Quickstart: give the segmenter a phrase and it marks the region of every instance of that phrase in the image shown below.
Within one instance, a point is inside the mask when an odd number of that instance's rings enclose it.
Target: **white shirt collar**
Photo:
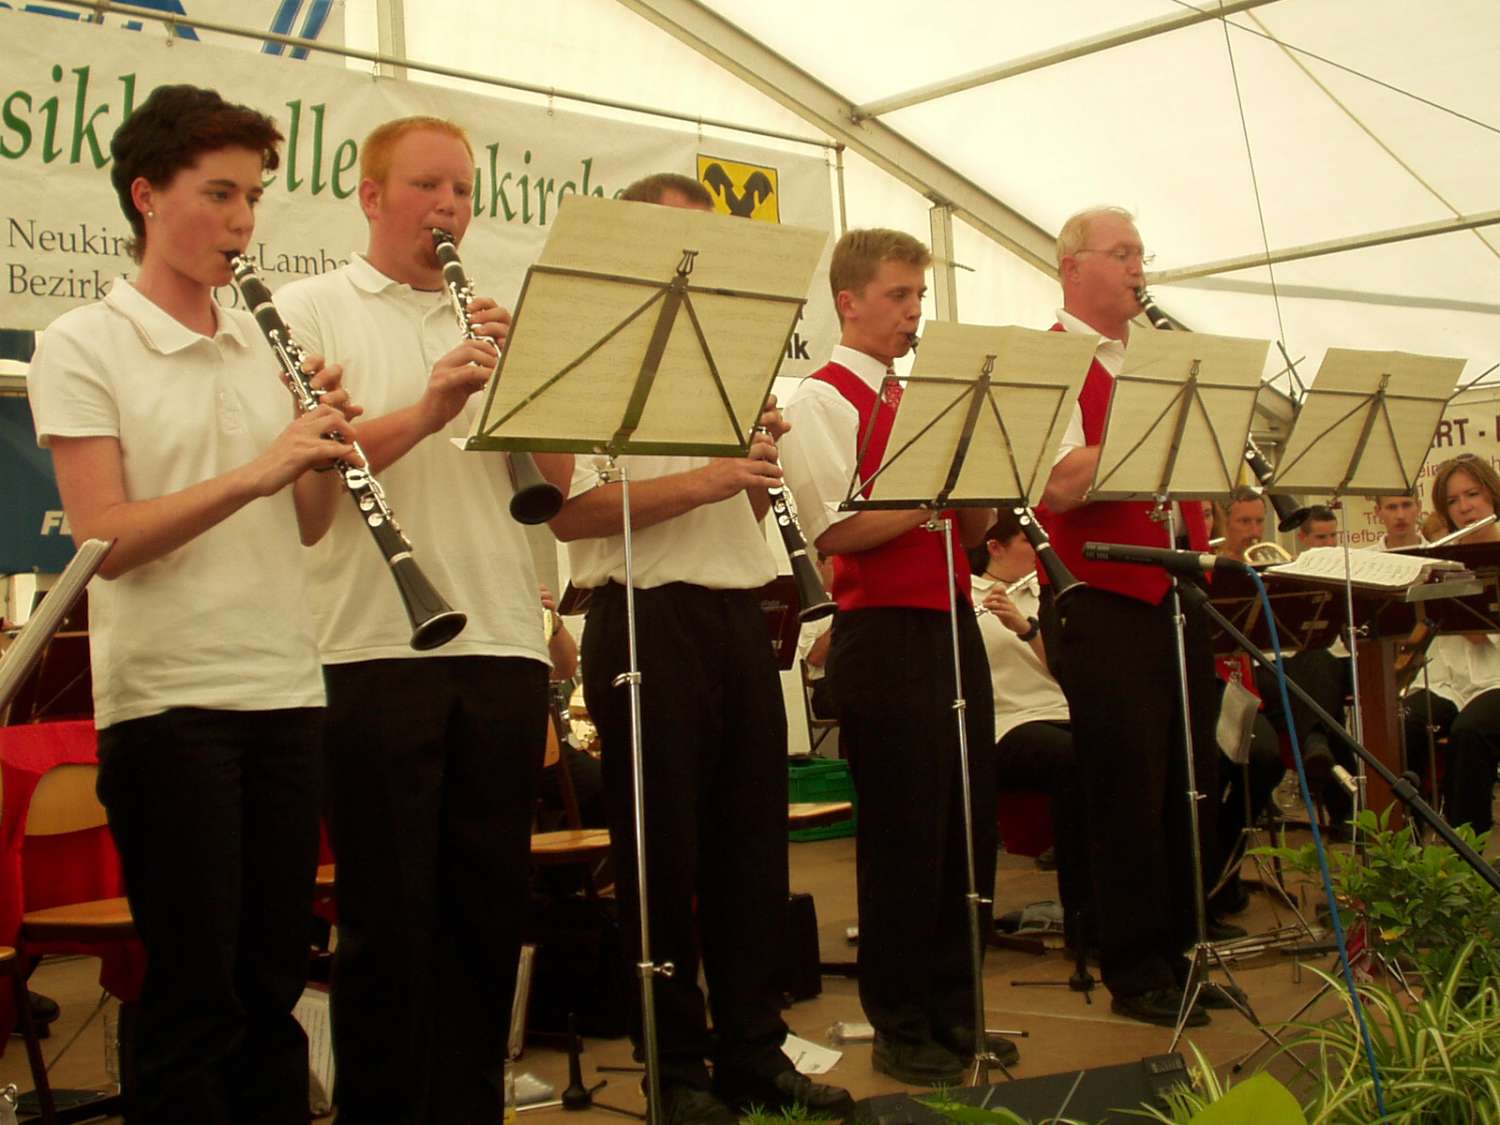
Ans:
[[[875,391],[879,391],[889,372],[887,367],[881,360],[855,349],[838,343],[832,350],[831,361],[850,370]]]
[[[104,302],[129,321],[147,347],[163,355],[174,354],[207,339],[217,342],[230,341],[242,348],[248,346],[248,342],[237,323],[215,303],[216,331],[211,338],[192,330],[138,291],[128,279],[120,277],[113,280]]]
[[[1099,341],[1096,347],[1096,356],[1110,374],[1117,376],[1122,368],[1125,350],[1124,342],[1103,335],[1064,308],[1059,308],[1056,312],[1056,320],[1068,332],[1094,336]]]

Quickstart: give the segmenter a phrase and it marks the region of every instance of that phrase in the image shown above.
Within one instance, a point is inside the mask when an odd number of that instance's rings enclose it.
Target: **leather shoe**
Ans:
[[[1210,942],[1220,942],[1240,939],[1247,936],[1247,930],[1241,926],[1210,917],[1206,920],[1205,935]]]
[[[710,1091],[682,1085],[664,1086],[661,1093],[662,1102],[661,1114],[664,1125],[738,1125],[739,1117],[727,1104]]]
[[[965,1025],[958,1025],[937,1034],[937,1042],[952,1051],[967,1065],[972,1062],[974,1055],[973,1045],[974,1039],[972,1029]],[[1008,1068],[1017,1064],[1020,1059],[1019,1049],[1014,1042],[1003,1036],[990,1034],[986,1032],[984,1045],[1000,1066]]]
[[[752,1107],[774,1113],[798,1107],[808,1112],[802,1115],[817,1118],[845,1118],[854,1112],[854,1100],[849,1091],[843,1088],[814,1081],[790,1067],[772,1075],[735,1079],[716,1072],[715,1092],[725,1103],[747,1113]]]
[[[1165,1027],[1176,1027],[1182,994],[1177,988],[1159,988],[1130,996],[1112,995],[1111,1008],[1114,1013],[1142,1022]],[[1184,1026],[1191,1027],[1204,1026],[1210,1022],[1207,1012],[1196,1003],[1188,1014]]]
[[[908,1085],[925,1086],[956,1086],[963,1081],[965,1067],[962,1059],[951,1050],[934,1040],[914,1041],[895,1040],[876,1032],[872,1053],[872,1068]]]
[[[1211,982],[1206,982],[1200,987],[1197,1004],[1206,1009],[1217,1010],[1227,1010],[1239,1007],[1250,1012],[1248,997],[1245,992],[1236,985],[1222,985]]]

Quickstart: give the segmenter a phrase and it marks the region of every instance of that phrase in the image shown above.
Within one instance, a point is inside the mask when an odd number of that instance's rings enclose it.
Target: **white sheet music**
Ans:
[[[1368,549],[1351,549],[1347,552],[1349,578],[1355,585],[1390,590],[1402,590],[1426,581],[1435,571],[1461,571],[1465,569],[1460,562]],[[1270,574],[1343,583],[1345,576],[1345,549],[1338,546],[1307,549],[1294,561],[1267,568]]]

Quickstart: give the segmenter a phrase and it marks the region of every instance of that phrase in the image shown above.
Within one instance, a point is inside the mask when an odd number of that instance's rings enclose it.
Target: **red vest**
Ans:
[[[1060,559],[1076,578],[1096,588],[1136,598],[1154,605],[1160,603],[1170,587],[1169,575],[1158,567],[1086,560],[1082,554],[1085,542],[1094,541],[1167,548],[1165,525],[1150,518],[1155,506],[1151,501],[1104,501],[1086,504],[1060,514],[1039,507],[1036,511]],[[1079,395],[1086,446],[1097,446],[1102,439],[1114,379],[1096,359],[1093,363]],[[1191,551],[1208,551],[1208,533],[1200,503],[1184,502],[1181,507]],[[1043,584],[1047,575],[1038,568]],[[1059,324],[1052,330],[1063,331]]]
[[[830,593],[842,611],[879,607],[905,607],[949,611],[944,544],[937,534],[918,526],[879,546],[864,551],[834,556],[834,577]],[[859,465],[860,480],[868,479],[882,463],[897,410],[885,404],[861,378],[843,366],[831,362],[811,376],[834,387],[857,410],[859,421],[855,447],[865,446]],[[966,554],[958,538],[955,510],[942,513],[954,521],[952,528],[954,564],[952,580],[956,582],[961,606],[969,603],[972,576]],[[863,494],[868,497],[871,488],[865,487]]]

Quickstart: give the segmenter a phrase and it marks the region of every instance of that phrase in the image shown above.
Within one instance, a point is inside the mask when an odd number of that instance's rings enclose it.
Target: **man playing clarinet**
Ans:
[[[1045,584],[1041,616],[1048,658],[1069,702],[1087,820],[1103,979],[1116,1014],[1169,1027],[1176,1022],[1189,964],[1183,954],[1195,940],[1194,886],[1189,833],[1178,666],[1167,574],[1158,568],[1087,560],[1082,549],[1088,540],[1207,551],[1208,538],[1201,503],[1170,505],[1171,533],[1150,502],[1088,502],[1114,379],[1121,370],[1132,317],[1139,313],[1145,253],[1131,214],[1115,207],[1079,212],[1065,223],[1058,237],[1057,255],[1064,300],[1053,329],[1097,337],[1097,350],[1047,484],[1040,515],[1061,561],[1084,585],[1056,604]],[[1193,754],[1198,792],[1217,795],[1218,751],[1214,735],[1218,695],[1206,623],[1201,614],[1188,612],[1185,627]],[[1186,1018],[1190,1027],[1208,1022],[1204,1008],[1229,1006],[1231,990],[1210,983]],[[1215,866],[1214,801],[1199,801],[1200,848],[1207,867]]]

